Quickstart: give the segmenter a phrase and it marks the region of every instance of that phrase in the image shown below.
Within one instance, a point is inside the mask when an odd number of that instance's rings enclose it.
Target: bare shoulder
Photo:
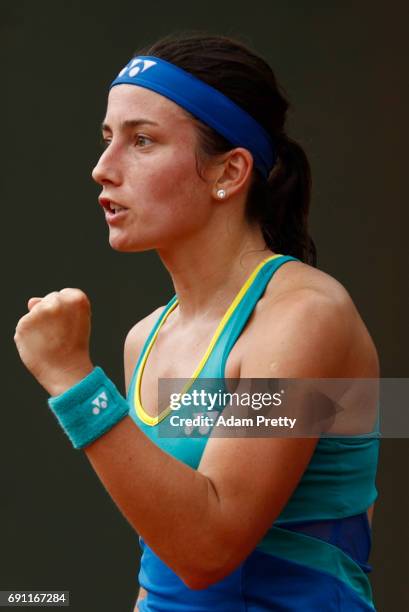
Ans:
[[[266,294],[273,299],[285,299],[294,300],[300,297],[300,290],[305,296],[312,295],[326,297],[334,303],[347,304],[354,309],[354,305],[350,295],[346,288],[334,277],[324,271],[299,261],[289,261],[278,269],[274,275],[273,282],[269,284],[268,290]]]
[[[334,356],[342,350],[344,356],[342,360],[343,376],[377,377],[379,373],[379,360],[375,345],[367,328],[349,292],[337,279],[323,271],[298,261],[290,261],[277,270],[262,299],[257,314],[254,339],[262,345],[270,331],[272,340],[281,338],[293,346],[297,337],[299,343],[310,339],[317,350]]]
[[[137,322],[129,331],[126,337],[124,345],[124,364],[126,389],[128,392],[128,389],[137,360],[144,344],[152,328],[163,310],[167,306],[160,306],[145,317]]]

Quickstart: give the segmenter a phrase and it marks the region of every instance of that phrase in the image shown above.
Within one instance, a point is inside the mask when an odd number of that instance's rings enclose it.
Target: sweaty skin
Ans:
[[[103,132],[107,146],[92,174],[102,188],[100,199],[108,221],[110,246],[126,253],[155,249],[169,273],[179,301],[147,363],[142,390],[144,405],[154,414],[158,377],[190,377],[192,364],[197,361],[229,304],[255,266],[272,253],[267,249],[259,226],[247,223],[244,212],[252,171],[252,155],[240,146],[205,163],[199,177],[196,156],[197,131],[193,122],[176,104],[151,91],[121,84],[110,91]],[[162,451],[127,417],[85,449],[86,455],[109,494],[137,533],[190,588],[205,588],[226,576],[249,554],[290,498],[313,453],[317,439],[209,439],[198,470],[193,470]],[[277,272],[230,354],[227,366],[228,377],[343,378],[378,375],[378,362],[373,343],[346,290],[334,278],[301,262],[289,262]],[[17,324],[15,339],[22,361],[51,396],[60,394],[87,375],[94,367],[89,355],[90,303],[84,291],[68,288],[28,301],[28,311]],[[148,316],[137,324],[128,335],[125,348],[125,371],[127,383],[152,321]],[[108,211],[111,202],[124,210],[117,217]],[[223,187],[227,196],[219,201],[217,191]],[[247,495],[250,486],[255,495]]]
[[[277,271],[274,282],[269,285],[263,298],[259,301],[256,311],[233,348],[228,359],[226,376],[238,379],[243,362],[256,339],[258,349],[262,351],[267,342],[265,334],[267,319],[270,310],[270,320],[277,321],[277,325],[271,328],[271,337],[279,341],[279,329],[291,300],[296,301],[300,294],[296,287],[302,276],[304,285],[324,291],[344,302],[348,315],[349,339],[354,350],[349,350],[344,361],[345,377],[355,376],[372,378],[378,375],[378,361],[376,351],[368,332],[350,298],[339,283],[324,273],[313,269],[297,262],[290,262]],[[151,352],[144,371],[142,393],[144,408],[153,416],[156,410],[156,388],[157,378],[170,375],[179,378],[191,371],[192,363],[196,363],[206,347],[212,329],[206,329],[207,337],[193,343],[191,338],[197,338],[203,329],[198,327],[196,335],[191,327],[187,330],[177,325],[177,317],[168,320],[157,340],[159,348]],[[131,379],[134,367],[145,339],[163,308],[159,308],[135,326],[129,333],[125,347],[125,372],[127,389]],[[138,602],[145,596],[146,592],[141,588],[138,598]],[[179,366],[169,373],[169,363]],[[371,523],[373,506],[367,511]]]

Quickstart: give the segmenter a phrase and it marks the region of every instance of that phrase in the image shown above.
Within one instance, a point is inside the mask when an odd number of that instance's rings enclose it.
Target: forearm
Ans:
[[[94,393],[93,387],[104,388],[114,411],[118,410],[119,419],[112,427],[94,438],[96,421],[89,420],[90,432],[82,409],[72,423],[65,415],[61,422],[77,448],[83,448],[89,460],[106,489],[123,514],[134,529],[155,552],[185,583],[194,588],[202,588],[219,579],[227,563],[231,561],[231,546],[225,546],[230,523],[227,503],[221,504],[215,487],[209,478],[166,453],[151,441],[127,414],[128,405],[102,371],[97,368],[87,377],[89,366],[82,371],[78,371],[74,379],[61,375],[58,382],[58,391],[62,396],[53,399],[53,409],[59,416],[69,414],[73,415],[70,403],[77,400],[86,407]],[[57,386],[48,384],[47,390],[55,397]],[[237,538],[229,538],[232,546]],[[80,438],[76,431],[80,425]],[[84,439],[83,426],[87,432]],[[101,422],[103,429],[107,422]],[[94,442],[86,442],[88,437]]]
[[[221,556],[226,552],[220,542],[217,534],[222,533],[223,516],[217,495],[209,479],[161,450],[136,426],[128,415],[108,432],[84,449],[89,460],[110,495],[134,529],[165,563],[183,580],[190,585],[200,588],[201,584],[216,575],[221,565]]]

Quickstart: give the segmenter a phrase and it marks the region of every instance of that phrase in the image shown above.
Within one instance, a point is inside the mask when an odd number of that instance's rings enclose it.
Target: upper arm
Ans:
[[[124,345],[124,371],[126,392],[128,393],[129,386],[132,378],[133,372],[143,346],[154,324],[165,306],[160,306],[154,311],[139,321],[131,328],[126,337]]]
[[[209,479],[210,486],[220,502],[221,513],[218,534],[220,549],[225,556],[221,563],[223,576],[233,570],[254,548],[284,508],[308,465],[318,441],[319,437],[299,438],[281,437],[233,438],[211,437],[207,444],[198,470]],[[272,309],[259,332],[255,331],[254,341],[247,352],[242,363],[240,378],[342,378],[346,356],[349,350],[349,336],[351,320],[347,304],[310,290],[300,291],[291,299],[287,299]]]

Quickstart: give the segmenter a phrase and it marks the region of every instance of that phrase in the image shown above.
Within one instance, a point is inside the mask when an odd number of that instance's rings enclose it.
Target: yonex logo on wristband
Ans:
[[[92,412],[96,415],[100,413],[100,408],[104,409],[108,407],[108,398],[105,392],[101,392],[92,402],[93,407]]]
[[[96,366],[93,371],[75,385],[60,395],[49,398],[48,402],[51,409],[73,445],[77,449],[84,448],[106,433],[118,422],[129,414],[129,405],[119,392],[113,383],[99,366]],[[99,414],[99,418],[93,418]]]

